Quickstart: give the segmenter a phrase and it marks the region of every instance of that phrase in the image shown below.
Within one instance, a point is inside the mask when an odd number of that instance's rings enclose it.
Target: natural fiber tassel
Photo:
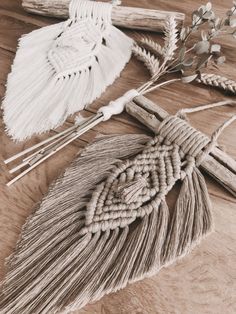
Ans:
[[[142,191],[142,190],[147,184],[146,179],[141,177],[127,183],[121,184],[117,186],[117,190],[116,191],[118,196],[125,202],[129,204],[137,200],[138,197]]]
[[[204,180],[195,163],[202,158],[202,148],[208,145],[209,139],[188,125],[186,121],[176,117],[169,116],[160,125],[157,136],[149,142],[146,136],[119,136],[102,139],[88,147],[56,182],[35,212],[28,220],[24,228],[15,252],[8,262],[9,270],[3,286],[0,307],[2,314],[31,314],[68,313],[100,298],[104,295],[125,287],[128,283],[136,281],[155,273],[164,266],[187,254],[198,242],[212,230],[212,222],[209,199]],[[165,198],[178,180],[183,180],[181,191],[173,213],[169,211]],[[121,186],[121,195],[116,190]]]
[[[8,78],[6,95],[3,102],[4,118],[8,134],[17,140],[23,140],[35,134],[41,133],[57,127],[63,123],[68,116],[82,109],[91,103],[104,92],[107,86],[113,83],[131,57],[131,49],[133,41],[119,30],[111,25],[111,15],[112,5],[108,3],[82,0],[72,0],[70,4],[70,19],[64,22],[42,28],[22,37],[19,42],[19,47],[17,51],[11,73]],[[26,66],[26,59],[29,66]]]
[[[196,167],[191,174],[188,174],[184,177],[179,196],[174,210],[172,219],[166,239],[163,252],[163,263],[173,261],[179,256],[187,254],[193,245],[199,243],[203,237],[212,231],[213,224],[211,212],[211,205],[205,181],[199,170]]]
[[[91,298],[95,299],[102,295],[106,284],[106,272],[111,264],[115,261],[117,255],[124,244],[128,232],[128,228],[122,230],[118,228],[113,232],[100,233],[94,234],[88,233],[81,236],[80,231],[85,225],[86,203],[90,193],[100,181],[104,180],[119,158],[126,158],[141,151],[149,138],[142,135],[128,135],[130,136],[106,137],[89,146],[67,170],[63,176],[57,180],[41,204],[27,221],[23,229],[20,240],[13,255],[7,261],[8,272],[0,297],[0,313],[19,313],[23,314],[36,313],[55,313],[64,309],[66,314],[65,306],[73,301],[75,308],[84,306]]]

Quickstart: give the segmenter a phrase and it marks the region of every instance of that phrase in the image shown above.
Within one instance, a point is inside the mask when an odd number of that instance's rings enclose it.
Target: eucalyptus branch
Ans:
[[[164,46],[150,38],[144,36],[140,43],[140,48],[136,45],[134,49],[134,55],[145,64],[151,75],[150,80],[142,85],[139,90],[144,93],[155,90],[161,86],[165,85],[165,82],[158,84],[158,81],[167,74],[179,72],[182,78],[176,78],[166,81],[167,84],[181,80],[185,83],[189,83],[194,80],[199,79],[202,69],[207,67],[211,64],[217,66],[225,62],[225,58],[222,54],[220,45],[211,41],[225,33],[227,33],[230,28],[232,36],[236,38],[236,1],[230,10],[226,12],[225,18],[218,18],[212,9],[212,5],[209,1],[207,4],[202,6],[197,10],[192,13],[192,20],[191,25],[182,27],[179,38],[177,36],[178,32],[176,23],[174,19],[170,17],[166,20],[164,31]],[[200,34],[200,39],[195,40],[194,44],[188,47],[188,43],[192,33]],[[200,30],[203,24],[208,26],[208,30]]]

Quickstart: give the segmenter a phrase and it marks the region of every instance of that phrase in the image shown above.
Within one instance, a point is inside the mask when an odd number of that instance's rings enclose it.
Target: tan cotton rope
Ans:
[[[213,134],[211,140],[190,126],[185,120],[176,115],[169,116],[160,123],[157,136],[143,147],[147,139],[138,140],[133,137],[111,137],[99,140],[84,151],[53,187],[24,227],[21,239],[14,254],[9,260],[10,266],[0,302],[1,313],[19,313],[23,314],[42,313],[68,313],[100,298],[104,295],[125,287],[127,284],[157,273],[163,267],[188,254],[213,228],[213,221],[211,211],[211,204],[205,181],[196,164],[204,157],[224,129],[235,120],[236,115],[223,124]],[[180,191],[173,212],[169,208],[165,198],[178,179],[182,180]]]
[[[211,140],[205,148],[204,152],[199,156],[196,165],[199,166],[207,156],[208,155],[210,154],[213,149],[217,144],[217,140],[225,128],[229,126],[230,124],[236,120],[236,115],[234,115],[220,125],[220,127],[212,134],[211,139]],[[199,106],[195,108],[190,108],[182,109],[176,114],[179,116],[183,117],[186,113],[190,113],[197,112],[222,106],[229,105],[236,105],[236,101],[228,100],[218,102],[207,105]]]
[[[157,130],[157,136],[149,143],[144,151],[139,154],[133,159],[129,159],[117,165],[108,177],[106,181],[97,186],[87,207],[86,227],[82,231],[82,233],[90,232],[94,233],[100,230],[114,229],[118,227],[125,227],[139,217],[143,217],[149,214],[160,205],[177,180],[183,180],[187,176],[191,176],[195,168],[199,166],[211,151],[216,144],[217,139],[223,130],[231,123],[235,120],[236,116],[232,117],[218,128],[213,134],[211,140],[206,136],[189,125],[187,121],[179,117],[184,113],[189,112],[194,112],[229,104],[229,100],[215,104],[203,106],[197,108],[182,110],[174,116],[170,115],[161,122]]]

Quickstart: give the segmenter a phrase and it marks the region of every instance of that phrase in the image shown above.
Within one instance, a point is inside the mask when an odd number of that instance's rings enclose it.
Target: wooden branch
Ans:
[[[127,28],[154,31],[162,31],[163,29],[164,22],[167,16],[173,15],[181,25],[185,18],[185,14],[176,12],[163,11],[157,10],[153,10],[141,8],[120,6],[114,6],[112,13],[112,21],[114,25]],[[26,11],[40,15],[55,17],[60,18],[68,18],[69,12],[69,6],[70,0],[22,0],[22,5]]]
[[[131,102],[126,105],[126,112],[130,115],[135,118],[140,122],[145,125],[152,131],[156,134],[156,130],[160,123],[159,119],[158,121],[155,115],[138,106],[137,105],[136,103],[132,102]]]
[[[226,167],[223,165],[212,156],[208,155],[206,159],[202,162],[201,167],[214,179],[221,185],[226,189],[235,197],[236,197],[236,175]],[[225,154],[227,158],[231,158],[229,156]]]
[[[232,195],[236,197],[236,161],[221,150],[217,147],[215,147],[210,155],[202,162],[201,167],[211,176],[218,182],[226,188]],[[168,113],[156,104],[151,101],[143,96],[138,96],[133,101],[126,105],[126,110],[128,114],[129,114],[145,125],[156,134],[157,127],[160,123],[168,114]]]

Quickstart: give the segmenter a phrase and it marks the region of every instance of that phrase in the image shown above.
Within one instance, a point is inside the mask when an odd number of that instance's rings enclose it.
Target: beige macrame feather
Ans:
[[[132,40],[111,24],[111,16],[112,4],[85,0],[72,0],[70,4],[70,19],[64,22],[42,28],[22,37],[19,41],[19,45],[11,72],[8,77],[6,94],[3,102],[4,118],[8,134],[17,140],[23,140],[32,136],[55,128],[63,123],[68,116],[82,109],[91,103],[104,92],[107,86],[113,83],[131,57]]]
[[[48,194],[26,223],[14,254],[8,259],[8,273],[3,285],[0,304],[1,314],[28,314],[69,313],[99,299],[104,295],[125,287],[129,283],[139,280],[156,273],[162,268],[188,253],[204,237],[212,230],[211,206],[204,178],[198,168],[203,156],[202,150],[209,145],[209,139],[191,127],[183,120],[176,116],[169,116],[160,125],[157,136],[153,139],[140,135],[131,135],[103,138],[88,147],[73,163],[51,188]],[[178,180],[183,182],[174,210],[169,210],[165,197]]]

